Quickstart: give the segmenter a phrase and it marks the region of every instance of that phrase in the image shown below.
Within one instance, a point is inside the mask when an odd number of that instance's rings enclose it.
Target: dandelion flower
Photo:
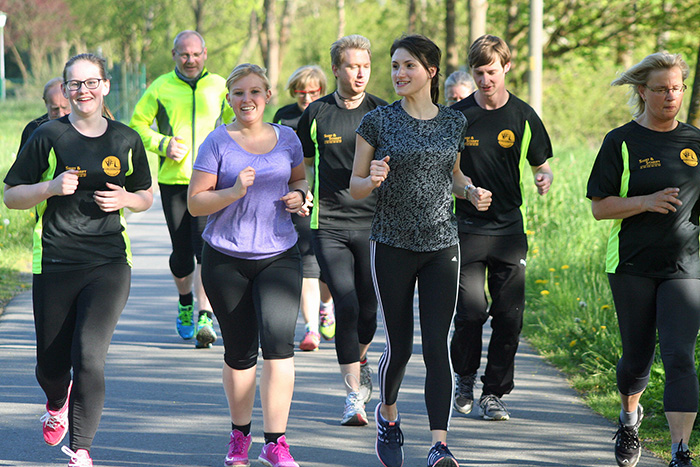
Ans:
[[[539,293],[544,296],[550,295],[548,294],[551,293],[547,290],[543,290]]]
[[[536,281],[535,279],[535,284],[545,284],[549,281],[542,279],[537,279]]]
[[[611,308],[610,305],[606,305],[608,304],[604,305],[601,308],[601,310],[606,310]]]
[[[526,235],[534,235],[535,233],[535,231],[531,230],[526,230]]]
[[[608,328],[604,325],[601,325],[600,328],[600,330],[604,330]]]
[[[550,271],[548,272],[554,272],[555,270],[555,268],[551,268],[551,266],[548,270]]]
[[[569,267],[568,265],[562,265],[561,268],[562,270],[566,270],[570,268]]]
[[[577,339],[576,341],[575,339],[571,341],[569,345],[570,347],[574,347],[577,343]]]
[[[8,226],[10,223],[10,219],[6,218],[4,218],[3,221],[4,226]]]
[[[585,301],[581,300],[578,303],[579,307],[583,308],[587,307],[587,303]]]

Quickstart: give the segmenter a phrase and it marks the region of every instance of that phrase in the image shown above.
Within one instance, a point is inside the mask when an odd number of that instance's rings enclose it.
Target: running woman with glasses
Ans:
[[[46,413],[42,418],[44,440],[50,445],[57,445],[70,432],[70,447],[61,448],[71,457],[68,467],[92,467],[90,449],[101,417],[105,395],[104,364],[115,326],[129,296],[132,258],[125,227],[124,208],[137,212],[148,209],[152,203],[151,177],[144,147],[138,134],[126,126],[105,116],[104,98],[111,90],[103,59],[91,54],[81,54],[71,58],[64,67],[62,89],[72,108],[69,115],[41,124],[24,146],[4,180],[5,186],[4,202],[11,209],[35,209],[37,218],[34,234],[33,285],[33,303],[37,345],[36,377],[47,398]]]
[[[313,351],[318,349],[322,335],[327,341],[335,337],[335,322],[332,298],[326,284],[320,280],[321,276],[320,269],[313,249],[310,216],[291,216],[299,235],[299,248],[302,255],[304,267],[304,276],[302,290],[301,309],[306,329],[299,346],[302,351]],[[309,104],[324,95],[326,91],[327,80],[322,68],[313,65],[299,67],[288,79],[287,86],[291,96],[296,99],[296,103],[290,104],[279,109],[273,117],[273,122],[288,126],[296,131],[302,114]],[[307,207],[311,208],[313,197],[310,190],[307,196],[308,203]]]
[[[700,321],[700,271],[699,244],[700,168],[697,163],[700,152],[700,130],[676,119],[682,104],[689,68],[680,55],[660,52],[648,56],[615,79],[612,86],[629,85],[632,91],[630,102],[634,110],[634,120],[606,134],[588,181],[587,195],[592,201],[592,212],[595,219],[613,219],[608,245],[606,269],[616,309],[622,344],[622,356],[617,365],[617,382],[621,403],[619,427],[615,435],[615,458],[620,467],[634,467],[640,458],[641,448],[638,433],[644,414],[640,399],[648,383],[655,352],[657,336],[665,373],[663,405],[670,430],[672,460],[669,467],[693,466],[688,446],[698,408],[699,389],[695,363],[695,351]]]

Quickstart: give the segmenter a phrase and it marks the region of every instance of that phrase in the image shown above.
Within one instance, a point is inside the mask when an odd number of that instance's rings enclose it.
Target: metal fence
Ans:
[[[144,64],[115,64],[110,71],[111,77],[111,85],[110,92],[106,97],[106,103],[114,116],[115,120],[126,122],[130,120],[135,106],[141,96],[146,88],[146,68]]]

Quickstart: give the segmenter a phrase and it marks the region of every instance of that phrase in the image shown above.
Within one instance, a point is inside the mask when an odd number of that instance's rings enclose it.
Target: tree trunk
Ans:
[[[445,42],[445,57],[446,61],[445,78],[453,72],[457,70],[459,66],[459,61],[458,50],[456,42],[456,17],[455,12],[456,0],[446,0],[445,3],[446,7],[445,28],[446,33]]]
[[[488,6],[488,0],[469,0],[469,20],[470,27],[469,31],[470,45],[478,38],[486,33],[486,25]]]
[[[698,47],[698,53],[696,58],[695,77],[693,83],[687,122],[695,127],[700,128],[700,44]]]
[[[417,14],[417,9],[416,0],[409,0],[408,5],[408,19],[407,34],[413,34],[416,32]]]
[[[28,70],[19,52],[14,43],[10,42],[9,47],[22,76],[23,82],[28,84],[29,79],[29,75]]]
[[[264,0],[265,21],[264,28],[267,41],[267,59],[265,63],[267,70],[267,74],[273,93],[270,102],[273,106],[277,104],[277,85],[279,81],[279,77],[280,71],[279,67],[280,59],[280,47],[279,34],[277,29],[276,0]]]
[[[201,34],[204,34],[203,27],[205,0],[192,0],[192,6],[195,22],[195,30]]]
[[[345,36],[345,27],[346,23],[345,16],[345,0],[336,0],[336,4],[338,19],[337,40]]]
[[[291,37],[291,31],[292,25],[295,19],[296,7],[296,0],[285,0],[282,17],[282,20],[280,28],[280,34],[279,41],[280,45],[279,50],[279,58],[278,69],[282,71],[285,53]]]
[[[239,55],[237,63],[244,63],[250,61],[250,57],[252,56],[253,52],[260,42],[259,25],[257,13],[253,8],[250,15],[249,24],[249,28],[248,39],[244,45]]]

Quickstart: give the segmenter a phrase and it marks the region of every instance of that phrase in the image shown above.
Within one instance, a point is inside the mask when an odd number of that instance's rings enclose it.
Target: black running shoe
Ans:
[[[672,460],[669,465],[669,467],[693,467],[692,458],[690,451],[686,450],[678,450],[674,455]]]
[[[616,442],[615,447],[615,455],[617,463],[619,467],[635,467],[639,460],[641,455],[641,447],[638,435],[638,430],[641,424],[643,417],[643,409],[640,403],[637,410],[638,416],[638,422],[633,426],[625,426],[619,421],[619,427],[613,438]]]
[[[463,414],[468,414],[473,410],[474,399],[473,392],[476,379],[476,373],[470,375],[462,376],[455,374],[455,394],[453,406],[456,411]]]
[[[427,461],[427,467],[459,467],[458,463],[447,447],[447,445],[441,442],[437,442],[429,451]]]
[[[375,417],[377,428],[376,453],[380,461],[384,467],[402,467],[403,463],[403,451],[402,446],[404,442],[403,434],[400,428],[400,415],[396,421],[391,422],[384,420],[380,413],[381,402],[376,406],[375,413]]]

